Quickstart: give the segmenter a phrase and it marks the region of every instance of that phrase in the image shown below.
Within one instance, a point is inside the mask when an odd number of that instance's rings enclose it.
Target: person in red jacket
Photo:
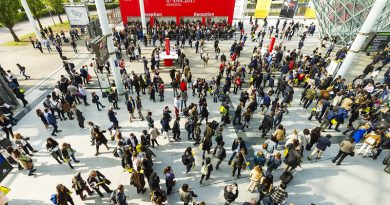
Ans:
[[[181,80],[180,84],[180,88],[181,92],[187,91],[187,83],[183,80]]]
[[[239,87],[241,90],[241,79],[238,75],[234,81],[234,92],[233,90],[234,94],[237,94],[238,90]]]

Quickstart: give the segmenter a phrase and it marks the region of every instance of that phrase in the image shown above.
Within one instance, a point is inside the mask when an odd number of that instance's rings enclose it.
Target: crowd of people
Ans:
[[[386,67],[390,60],[389,47],[378,53],[360,76],[349,82],[340,76],[334,76],[326,70],[332,59],[342,62],[348,51],[344,46],[333,55],[334,39],[321,41],[327,51],[324,56],[319,48],[309,52],[304,51],[304,41],[315,33],[315,25],[295,21],[279,20],[271,27],[265,18],[261,28],[257,19],[250,23],[252,40],[258,43],[252,49],[246,44],[247,34],[241,21],[235,27],[224,23],[209,22],[205,27],[198,22],[185,22],[179,26],[175,24],[162,22],[149,29],[148,36],[143,36],[140,22],[129,22],[125,29],[114,34],[118,63],[125,90],[126,109],[120,110],[118,103],[119,98],[115,83],[110,84],[108,99],[112,105],[107,110],[107,118],[111,124],[107,131],[92,121],[88,121],[92,146],[96,148],[96,157],[100,154],[99,149],[102,144],[118,158],[124,171],[131,173],[130,184],[135,187],[138,194],[144,194],[148,185],[151,204],[164,204],[177,185],[173,168],[167,164],[163,170],[154,170],[152,161],[158,158],[153,151],[159,144],[160,135],[171,142],[188,140],[201,150],[201,165],[194,164],[197,157],[192,146],[187,146],[180,158],[187,173],[199,170],[201,176],[199,183],[212,179],[211,175],[218,171],[227,157],[227,163],[231,168],[231,176],[239,179],[245,170],[250,169],[248,191],[252,192],[257,189],[259,197],[247,200],[246,205],[264,204],[269,205],[286,203],[288,195],[287,188],[297,167],[304,166],[304,155],[309,160],[318,160],[331,144],[332,135],[326,133],[334,126],[335,131],[339,131],[347,120],[346,130],[341,134],[348,136],[339,144],[339,150],[332,162],[339,166],[347,156],[354,156],[355,148],[359,147],[356,153],[376,160],[383,150],[390,148],[390,142],[388,89],[390,68],[385,72],[383,81],[379,81],[370,73],[379,72]],[[54,138],[60,131],[57,120],[76,120],[80,129],[85,129],[82,107],[94,103],[99,111],[105,107],[95,92],[89,93],[85,88],[89,83],[88,68],[103,72],[104,65],[99,65],[94,58],[91,64],[82,66],[77,72],[71,62],[63,61],[68,76],[62,75],[51,94],[43,101],[43,108],[35,111],[47,130],[52,128],[52,137],[47,138],[46,147],[52,157],[60,164],[65,163],[73,170],[72,162],[78,163],[75,157],[76,152],[68,142],[57,142]],[[127,205],[127,200],[123,185],[118,185],[114,191],[110,187],[111,182],[102,172],[91,170],[86,182],[78,172],[72,179],[72,187],[83,201],[87,198],[84,191],[91,195],[95,192],[102,198],[101,188],[108,193],[111,204]],[[214,51],[220,63],[215,76],[208,79],[198,78],[192,75],[190,62],[184,49],[188,40],[189,47],[195,41],[195,53],[200,53],[203,63],[208,54],[204,55],[205,41],[214,41]],[[7,151],[21,169],[29,169],[29,175],[34,175],[35,168],[31,157],[36,150],[28,143],[28,139],[12,132],[13,120],[11,110],[8,115],[0,116],[0,123],[5,133],[21,143],[18,148],[8,147]],[[231,142],[231,149],[224,146],[231,141],[223,137],[223,129],[231,125],[243,132],[258,124],[259,138],[264,138],[261,150],[255,150],[254,159],[249,161],[249,146],[244,138],[238,137]],[[318,120],[317,127],[308,127],[302,130],[293,129],[288,132],[283,124],[283,115],[293,115],[288,109],[295,98],[300,98],[299,105],[310,114],[309,120]],[[159,69],[159,53],[164,50],[155,43],[158,39],[162,47],[164,37],[170,37],[178,56],[177,66],[168,71],[171,82],[164,82]],[[150,102],[156,102],[156,92],[164,103],[167,84],[172,87],[174,98],[172,110],[169,102],[162,110],[161,119],[156,119],[160,114],[149,112],[144,114],[143,107],[148,94]],[[118,112],[125,112],[129,113],[129,123],[136,119],[133,112],[138,111],[138,118],[146,124],[148,129],[142,130],[140,136],[130,132],[127,138],[116,116]],[[265,37],[283,38],[287,40],[300,39],[297,48],[288,48],[280,43],[271,52],[262,48]],[[55,204],[74,204],[70,190],[60,183],[50,200]],[[187,183],[182,183],[178,191],[180,200],[186,205],[192,203],[198,196]],[[238,196],[238,183],[224,186],[225,204],[233,203]],[[145,72],[137,74],[126,69],[123,49],[130,61],[137,60],[143,63]],[[240,31],[240,38],[232,43],[229,51],[220,55],[219,40],[232,39],[234,30]],[[220,122],[208,119],[212,117],[209,107],[210,103],[219,104]],[[149,59],[142,55],[141,44],[155,47]],[[275,185],[274,175],[283,163],[285,167],[280,177],[281,185]],[[241,53],[243,49],[252,51],[251,59],[245,59]],[[163,173],[166,189],[162,188],[159,173]],[[16,84],[10,74],[4,73],[10,84]],[[234,103],[231,95],[239,95],[239,101]],[[262,122],[252,122],[260,114]],[[301,96],[293,98],[297,91],[302,91]],[[187,133],[187,139],[183,138],[182,132]],[[228,157],[226,149],[233,153]],[[181,120],[186,126],[181,127]],[[203,205],[208,201],[197,203]],[[250,61],[247,65],[242,61]]]

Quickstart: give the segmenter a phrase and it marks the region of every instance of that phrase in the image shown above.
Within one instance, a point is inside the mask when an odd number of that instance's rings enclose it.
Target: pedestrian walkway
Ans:
[[[60,143],[66,142],[71,144],[76,151],[76,157],[81,163],[74,163],[75,170],[70,169],[66,164],[59,165],[49,154],[45,147],[46,138],[50,136],[50,131],[46,130],[35,112],[26,112],[24,117],[14,128],[14,132],[20,132],[27,137],[31,137],[31,145],[40,151],[33,157],[37,170],[35,177],[29,177],[25,170],[20,171],[15,168],[1,184],[12,189],[8,196],[11,200],[10,205],[51,205],[49,198],[55,191],[56,184],[62,183],[70,189],[72,177],[79,171],[85,180],[90,169],[96,169],[103,173],[112,183],[109,188],[114,189],[120,184],[124,185],[129,204],[150,204],[149,191],[141,195],[136,193],[135,188],[130,183],[130,174],[123,172],[119,159],[114,157],[112,151],[116,142],[109,142],[110,150],[106,151],[104,147],[100,148],[102,154],[94,157],[95,147],[90,145],[89,129],[79,129],[76,120],[59,121],[59,128],[63,130],[55,139]],[[334,135],[331,147],[325,151],[322,159],[315,161],[309,161],[304,157],[302,165],[294,174],[294,179],[287,188],[289,195],[287,203],[304,204],[312,203],[329,205],[350,204],[358,205],[369,204],[386,205],[390,200],[390,195],[386,194],[390,192],[390,180],[389,175],[382,171],[381,159],[388,153],[383,153],[378,160],[363,159],[359,156],[349,157],[343,162],[343,166],[336,166],[331,163],[331,159],[338,150],[338,144],[343,137],[337,132],[326,132]],[[240,179],[231,178],[231,168],[225,159],[218,171],[213,171],[210,179],[199,185],[202,151],[193,146],[193,142],[188,142],[184,125],[187,120],[183,117],[181,121],[181,142],[170,142],[161,136],[157,139],[161,145],[152,150],[156,155],[153,168],[161,178],[162,189],[166,189],[164,177],[161,172],[165,166],[169,165],[173,168],[177,182],[172,194],[168,198],[168,204],[181,204],[178,195],[178,191],[182,183],[188,183],[198,196],[197,201],[205,201],[207,205],[219,205],[224,203],[223,189],[226,184],[237,182],[239,189],[239,196],[234,204],[240,204],[253,198],[257,198],[258,194],[248,192],[247,187],[249,183],[248,170],[244,171]],[[60,68],[60,61],[58,56],[50,56],[38,63],[32,77],[43,75],[38,82],[28,85],[33,88],[27,92],[27,100],[31,102],[30,109],[42,108],[43,97],[49,92],[61,75],[65,75],[65,71]],[[224,130],[223,135],[228,158],[232,155],[231,145],[234,138],[241,137],[250,144],[249,150],[258,151],[263,141],[257,128],[263,117],[256,112],[246,132],[239,132],[230,124]],[[205,78],[209,80],[216,75],[219,69],[219,62],[213,58],[213,42],[206,42],[206,49],[210,57],[209,64],[205,69],[198,54],[194,54],[194,48],[185,47],[184,51],[189,59],[193,78]],[[319,123],[315,121],[308,122],[309,111],[299,106],[299,96],[303,90],[295,89],[294,100],[289,108],[290,113],[285,115],[282,122],[289,134],[294,129],[312,128]],[[99,112],[93,104],[89,106],[80,105],[79,107],[87,121],[92,121],[105,129],[109,128],[107,109],[110,104],[106,98],[102,98],[100,90],[96,89],[89,89],[88,93],[97,92],[106,108]],[[130,124],[123,97],[120,97],[119,105],[121,109],[116,111],[123,135],[126,139],[132,132],[139,138],[142,130],[147,129],[147,122],[138,119]],[[164,102],[151,102],[148,95],[141,95],[144,117],[148,111],[152,112],[157,128],[161,127],[159,121],[161,117],[163,107],[168,106],[173,110],[173,93],[171,89],[167,89]],[[181,156],[187,146],[194,147],[196,161],[194,170],[187,174],[181,160]],[[104,193],[104,198],[94,195],[82,202],[77,195],[71,194],[76,204],[108,204],[108,195]],[[219,103],[212,103],[212,97],[208,95],[207,100],[210,113],[209,121],[215,120],[220,122]],[[88,64],[92,55],[85,51],[72,60],[78,69],[81,65]],[[248,64],[255,42],[248,42],[243,50],[241,60],[243,64]],[[127,72],[143,73],[143,62],[135,62],[129,63],[125,56]],[[221,41],[221,53],[228,54],[232,41]],[[170,82],[169,71],[167,67],[160,72],[166,85]],[[310,47],[303,49],[309,51],[315,48],[319,41],[314,37],[309,37]],[[230,94],[233,107],[237,106],[239,95]],[[274,174],[275,185],[279,184],[279,177],[283,170],[277,170]],[[297,41],[286,42],[287,48],[297,48]],[[187,105],[191,102],[197,103],[198,99],[189,93],[189,98]],[[363,68],[355,66],[352,73],[360,73]],[[26,68],[33,62],[36,57],[31,57],[26,64]],[[142,54],[150,57],[149,49]],[[27,51],[18,50],[19,53],[28,54]],[[97,76],[90,70],[91,74],[94,80]],[[360,59],[361,63],[366,63],[367,59]],[[90,94],[87,101],[91,102]],[[268,44],[268,38],[263,44]],[[308,156],[306,150],[303,156]],[[201,129],[204,131],[204,123]]]

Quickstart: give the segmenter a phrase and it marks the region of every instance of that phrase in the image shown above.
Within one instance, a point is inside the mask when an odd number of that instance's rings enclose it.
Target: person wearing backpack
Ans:
[[[238,196],[238,187],[237,183],[232,183],[234,184],[227,185],[225,186],[224,191],[224,197],[226,201],[226,202],[223,204],[228,205],[235,201],[235,200]]]
[[[202,185],[203,179],[208,180],[212,171],[213,171],[213,166],[211,162],[211,160],[208,156],[202,163],[201,172],[202,175],[201,176],[200,185],[201,183]]]
[[[128,205],[127,201],[126,203],[126,198],[127,198],[124,192],[124,187],[121,183],[116,190],[111,193],[110,200],[110,205]]]
[[[316,91],[315,89],[310,86],[312,85],[308,85],[307,92],[306,90],[305,97],[303,107],[303,108],[307,109],[316,97]]]
[[[68,201],[71,205],[75,205],[74,204],[72,197],[70,195],[70,190],[63,185],[62,184],[58,184],[56,187],[57,192],[56,197],[56,203],[54,204],[61,205],[68,205]]]
[[[195,125],[193,121],[191,120],[190,120],[186,122],[185,127],[185,128],[188,133],[188,140],[194,139],[194,133]]]
[[[187,147],[187,148],[182,156],[182,162],[186,167],[186,175],[191,169],[191,168],[195,166],[195,160],[192,154],[192,149],[191,147]]]
[[[172,129],[173,137],[174,140],[181,140],[180,135],[180,117],[177,117],[174,122]]]
[[[218,159],[217,163],[215,167],[218,170],[221,163],[224,159],[225,157],[226,159],[226,151],[224,147],[225,143],[223,140],[221,143],[216,146],[213,152],[213,156]]]
[[[245,160],[244,155],[243,157],[242,151],[239,151],[237,155],[235,157],[232,164],[232,169],[233,167],[232,173],[232,177],[236,176],[235,175],[236,170],[237,172],[237,179],[239,179],[241,171],[241,169],[245,166],[244,163],[246,163]]]
[[[167,199],[167,194],[164,190],[158,189],[156,190],[155,190],[151,192],[150,193],[150,198],[153,205],[163,205],[163,201],[164,203]]]
[[[167,166],[164,170],[163,172],[165,176],[167,191],[168,196],[172,191],[172,189],[176,182],[174,179],[175,179],[175,176],[171,167],[169,166]]]

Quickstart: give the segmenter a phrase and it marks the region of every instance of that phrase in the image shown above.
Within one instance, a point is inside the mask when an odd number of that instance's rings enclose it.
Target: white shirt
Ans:
[[[174,107],[178,109],[180,108],[180,99],[174,98]]]

